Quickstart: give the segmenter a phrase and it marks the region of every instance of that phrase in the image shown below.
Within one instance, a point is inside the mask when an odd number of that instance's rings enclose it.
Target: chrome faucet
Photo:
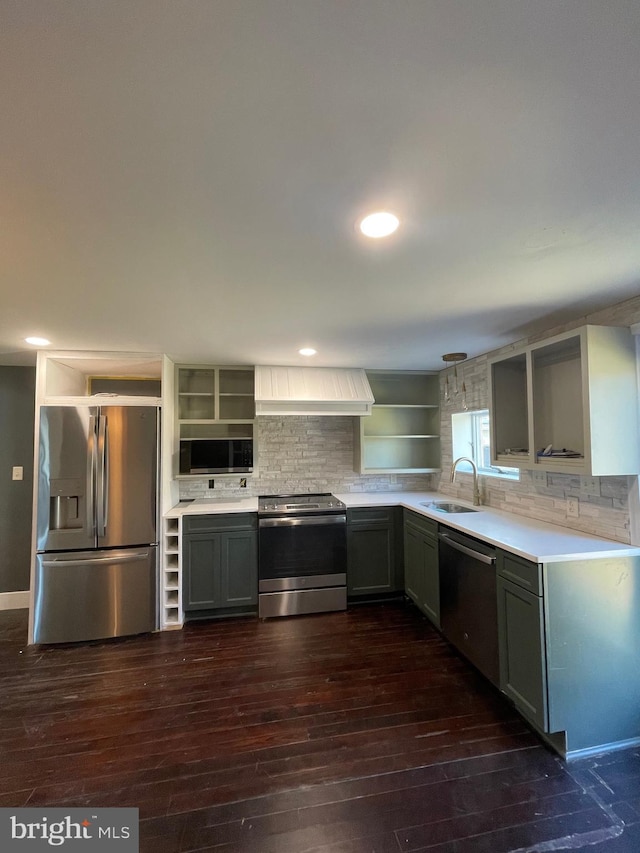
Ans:
[[[477,464],[470,457],[460,457],[453,462],[451,467],[450,482],[455,482],[456,467],[460,461],[467,461],[472,466],[473,474],[473,505],[477,506],[481,505],[481,495],[479,487]]]

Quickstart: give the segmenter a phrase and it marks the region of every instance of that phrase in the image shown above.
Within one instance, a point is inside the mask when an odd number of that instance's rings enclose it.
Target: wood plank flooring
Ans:
[[[360,606],[343,613],[263,621],[254,618],[190,624],[184,630],[90,644],[49,647],[26,647],[26,611],[0,612],[0,806],[131,806],[140,808],[141,853],[187,853],[193,851],[272,853],[495,853],[579,849],[603,853],[640,852],[640,750],[629,750],[566,765],[545,748],[498,692],[458,656],[411,604]]]

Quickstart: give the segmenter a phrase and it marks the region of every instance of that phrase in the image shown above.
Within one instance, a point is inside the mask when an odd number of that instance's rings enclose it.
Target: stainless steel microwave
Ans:
[[[179,469],[181,475],[203,475],[227,473],[251,473],[253,469],[253,439],[184,439],[180,441]]]

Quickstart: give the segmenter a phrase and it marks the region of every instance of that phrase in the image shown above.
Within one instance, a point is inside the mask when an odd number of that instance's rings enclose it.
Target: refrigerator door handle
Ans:
[[[96,516],[95,512],[96,490],[97,452],[97,417],[92,415],[89,420],[88,447],[87,484],[86,509],[87,519],[87,529],[93,538],[96,534]]]
[[[103,522],[103,535],[106,535],[106,529],[108,524],[109,510],[109,492],[110,470],[110,461],[109,438],[108,420],[107,416],[103,416],[103,433],[104,437],[103,446],[103,506],[102,514]]]
[[[43,559],[41,563],[43,567],[70,566],[84,566],[103,563],[107,563],[112,564],[134,562],[148,557],[148,550],[131,554],[116,556],[92,557],[83,559],[67,559],[63,558]]]
[[[96,490],[97,498],[97,533],[98,537],[104,537],[106,533],[107,515],[108,459],[107,420],[105,415],[100,415],[97,420],[97,442],[98,446],[97,471],[97,486]]]

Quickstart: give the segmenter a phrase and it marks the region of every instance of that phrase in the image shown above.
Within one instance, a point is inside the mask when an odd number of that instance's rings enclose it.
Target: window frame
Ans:
[[[479,475],[507,479],[514,481],[520,481],[520,469],[503,466],[496,466],[491,464],[489,451],[489,465],[484,464],[483,450],[489,450],[490,423],[490,414],[488,409],[461,412],[452,414],[452,441],[453,461],[458,458],[465,457],[472,458],[477,467]],[[461,462],[457,468],[459,471],[472,473],[472,466],[467,462]],[[483,431],[487,432],[487,440],[483,441]]]

